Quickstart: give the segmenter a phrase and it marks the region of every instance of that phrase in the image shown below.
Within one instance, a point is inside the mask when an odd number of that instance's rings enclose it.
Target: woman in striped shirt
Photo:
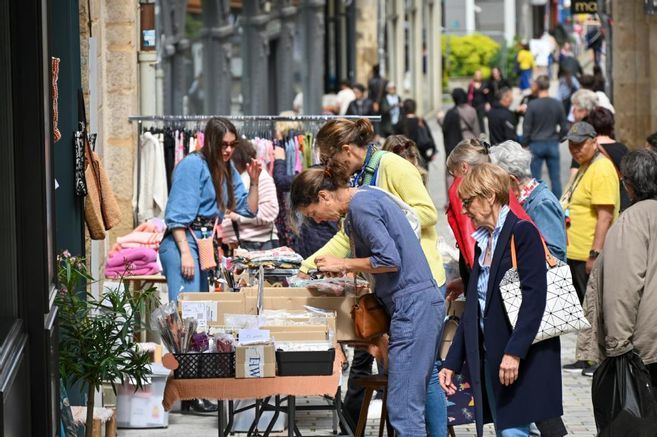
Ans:
[[[279,206],[276,194],[276,189],[273,178],[264,170],[259,176],[258,189],[259,197],[258,210],[255,217],[251,218],[240,215],[232,211],[227,213],[222,224],[223,232],[223,242],[227,244],[235,244],[245,250],[265,250],[275,248],[279,246],[278,236],[274,222],[279,212]],[[240,139],[231,158],[247,190],[250,185],[249,175],[246,171],[246,166],[251,160],[256,158],[256,151],[253,145],[247,139]]]

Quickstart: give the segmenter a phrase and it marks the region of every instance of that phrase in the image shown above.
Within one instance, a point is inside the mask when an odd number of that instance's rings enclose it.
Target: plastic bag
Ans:
[[[610,357],[604,360],[594,375],[592,385],[592,396],[596,426],[601,437],[620,437],[624,436],[641,437],[652,437],[657,436],[657,400],[655,396],[655,390],[652,386],[649,372],[637,354],[632,351],[617,357]]]

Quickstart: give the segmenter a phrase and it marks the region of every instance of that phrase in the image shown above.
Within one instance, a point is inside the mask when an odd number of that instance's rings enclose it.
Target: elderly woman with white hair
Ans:
[[[528,214],[543,236],[552,254],[561,260],[566,262],[566,240],[565,217],[560,202],[543,181],[533,178],[530,169],[531,153],[515,141],[506,141],[490,149],[489,154],[491,161],[499,166],[509,173],[511,181],[511,191],[515,194],[523,208]]]
[[[571,99],[571,114],[568,115],[568,120],[572,122],[585,121],[589,113],[599,106],[599,100],[597,95],[594,91],[586,89],[581,89],[572,94]]]

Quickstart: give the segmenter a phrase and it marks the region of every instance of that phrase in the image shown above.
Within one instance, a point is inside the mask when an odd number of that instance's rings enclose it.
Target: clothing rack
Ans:
[[[139,132],[140,136],[144,129],[144,123],[169,123],[174,124],[198,123],[197,129],[201,129],[200,123],[215,117],[222,117],[235,122],[243,122],[247,124],[254,122],[258,124],[271,125],[268,129],[273,128],[275,122],[284,121],[288,122],[315,123],[319,123],[340,118],[354,120],[362,118],[368,119],[372,122],[381,122],[381,116],[328,115],[294,115],[290,116],[268,115],[235,115],[231,116],[213,115],[138,115],[127,117],[130,123],[137,121]],[[137,150],[136,159],[137,185],[137,193],[141,184],[141,169],[142,165],[139,150]],[[138,225],[139,201],[139,194],[137,194],[136,202],[137,204],[133,213],[133,219],[134,225]]]
[[[351,119],[357,119],[364,118],[373,122],[377,122],[381,121],[381,116],[365,116],[343,115],[307,115],[289,116],[267,115],[241,115],[234,116],[212,115],[140,115],[136,116],[129,116],[128,121],[132,123],[133,121],[142,122],[146,121],[159,122],[165,122],[169,121],[176,122],[192,122],[205,121],[215,117],[221,117],[232,121],[327,121],[338,118]]]

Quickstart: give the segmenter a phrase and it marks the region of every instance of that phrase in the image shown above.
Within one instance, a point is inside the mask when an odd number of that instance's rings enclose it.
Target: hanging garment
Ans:
[[[169,129],[168,129],[164,131],[164,133],[158,135],[158,141],[163,144],[165,164],[166,171],[167,187],[169,192],[171,188],[172,179],[172,175],[175,165],[175,141],[173,136],[173,132]]]
[[[138,181],[138,189],[136,198],[133,198],[133,207],[136,207],[138,222],[141,223],[153,217],[158,217],[162,218],[165,210],[168,196],[167,183],[167,171],[165,163],[165,155],[163,145],[159,142],[157,137],[149,132],[145,132],[142,136],[140,142],[139,158],[140,162]]]
[[[183,136],[181,131],[176,130],[174,133],[175,153],[175,163],[176,165],[185,157],[184,148]]]

